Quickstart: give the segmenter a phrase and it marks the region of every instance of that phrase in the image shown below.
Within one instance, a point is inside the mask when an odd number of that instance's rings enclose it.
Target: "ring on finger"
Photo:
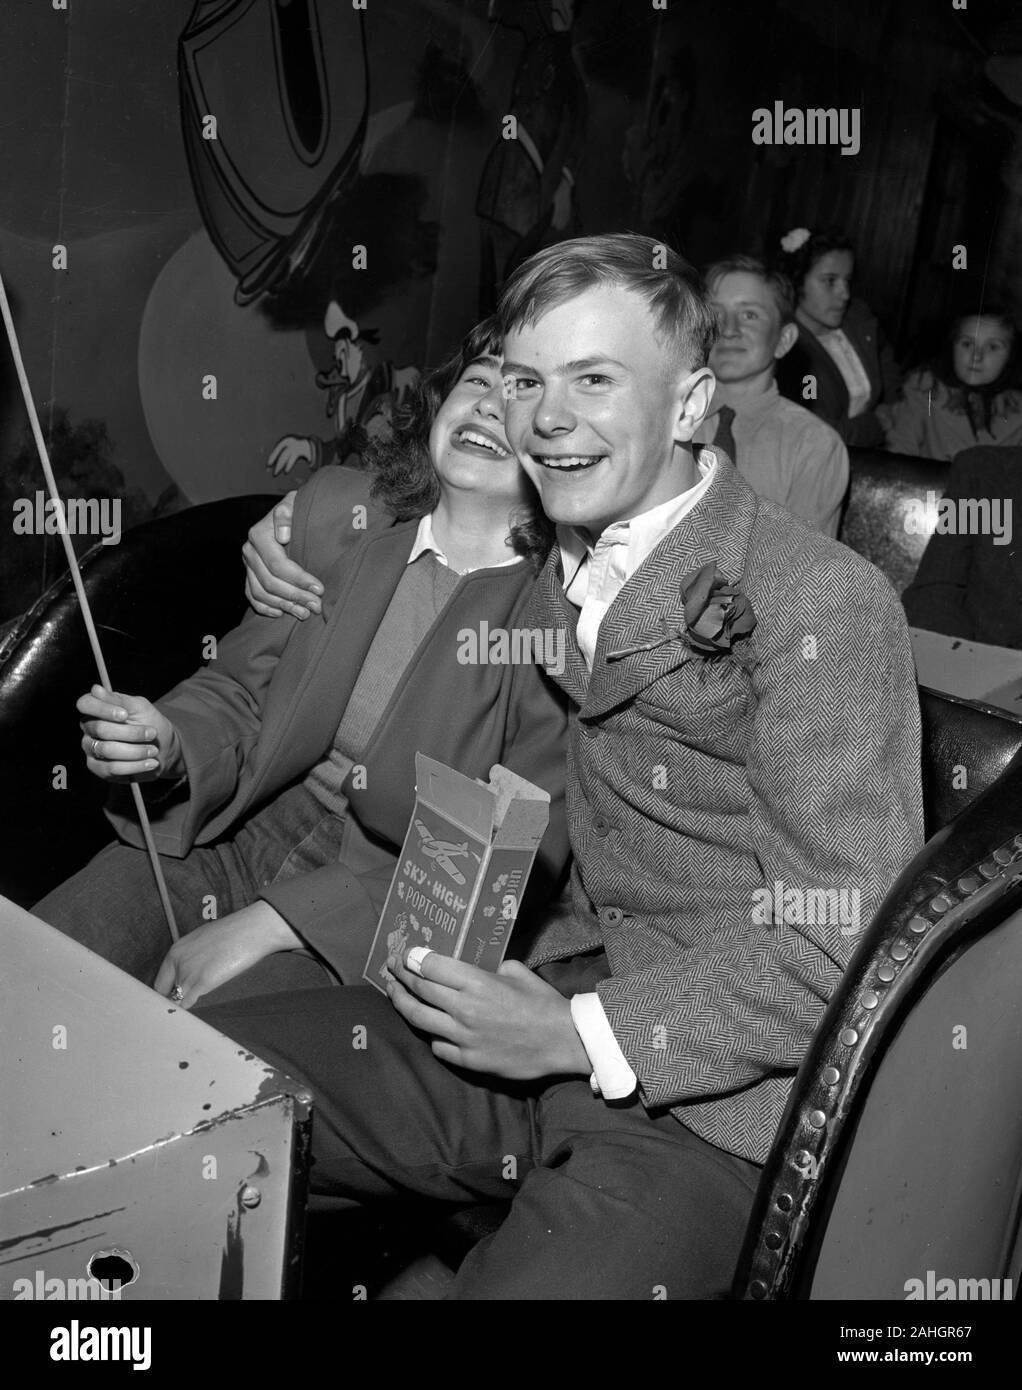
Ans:
[[[184,990],[179,984],[175,984],[172,989],[169,996],[170,1000],[174,1002],[180,1002],[184,996]]]
[[[94,759],[98,760],[100,756],[98,750],[99,746],[99,742],[94,736],[92,740],[93,746],[92,755]]]

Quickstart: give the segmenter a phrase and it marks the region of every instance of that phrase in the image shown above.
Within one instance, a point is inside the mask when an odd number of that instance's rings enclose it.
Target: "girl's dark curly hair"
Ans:
[[[791,282],[795,291],[796,299],[800,298],[805,279],[818,261],[832,251],[850,252],[854,257],[854,247],[849,238],[836,227],[812,231],[808,239],[793,253],[780,248],[772,262]]]
[[[497,318],[489,317],[474,327],[465,337],[457,350],[422,379],[406,406],[395,413],[393,439],[373,439],[366,449],[364,464],[374,475],[370,494],[399,520],[417,519],[432,512],[440,500],[440,485],[429,454],[429,435],[438,410],[470,363],[485,358],[501,359],[502,336]],[[512,550],[527,559],[536,572],[542,567],[554,541],[554,527],[542,510],[530,482],[532,502],[510,513],[509,539]]]

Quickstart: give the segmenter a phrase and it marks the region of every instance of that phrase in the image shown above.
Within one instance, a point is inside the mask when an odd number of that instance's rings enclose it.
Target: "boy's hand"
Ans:
[[[114,783],[150,781],[181,776],[185,770],[178,733],[172,723],[147,699],[111,691],[98,684],[77,701],[77,710],[85,717],[79,722],[83,734],[82,745],[90,772],[104,780]]]
[[[572,1021],[569,1001],[525,966],[515,961],[504,962],[495,974],[430,951],[421,962],[422,976],[414,974],[404,963],[408,956],[387,959],[391,977],[386,990],[393,1005],[411,1026],[433,1035],[432,1051],[439,1059],[470,1070],[513,1079],[531,1079],[554,1075],[590,1075],[591,1064]]]
[[[290,559],[285,548],[290,541],[296,491],[291,491],[263,518],[250,529],[247,541],[243,547],[243,558],[246,569],[245,594],[254,611],[265,617],[278,617],[286,613],[303,620],[312,612],[319,613],[321,609],[319,598],[324,591],[321,583]]]

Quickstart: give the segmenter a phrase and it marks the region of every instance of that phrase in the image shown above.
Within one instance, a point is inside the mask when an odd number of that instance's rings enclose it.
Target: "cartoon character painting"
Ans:
[[[330,300],[324,319],[323,330],[333,346],[333,365],[315,376],[316,386],[327,392],[326,415],[333,425],[334,437],[328,441],[315,436],[288,435],[278,441],[270,454],[267,465],[275,475],[290,472],[298,462],[314,470],[326,463],[359,463],[369,439],[390,436],[395,408],[403,405],[421,377],[417,367],[396,368],[389,360],[372,361],[379,338],[374,329],[361,327],[336,300]]]

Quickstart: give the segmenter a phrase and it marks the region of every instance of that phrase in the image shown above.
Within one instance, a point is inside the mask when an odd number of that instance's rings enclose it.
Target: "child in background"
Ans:
[[[862,300],[851,295],[856,261],[851,241],[837,228],[814,230],[799,226],[781,238],[778,266],[791,280],[796,294],[795,318],[799,333],[793,348],[778,362],[776,377],[780,393],[820,417],[837,430],[847,447],[876,448],[883,447],[886,409],[896,398],[901,378],[890,347],[875,315]],[[808,381],[812,383],[810,395],[806,395]]]
[[[891,409],[885,440],[889,451],[948,461],[961,451],[978,445],[1022,445],[1022,380],[1016,348],[1017,332],[1011,317],[997,308],[963,314],[954,319],[941,356],[907,374],[900,399]]]

